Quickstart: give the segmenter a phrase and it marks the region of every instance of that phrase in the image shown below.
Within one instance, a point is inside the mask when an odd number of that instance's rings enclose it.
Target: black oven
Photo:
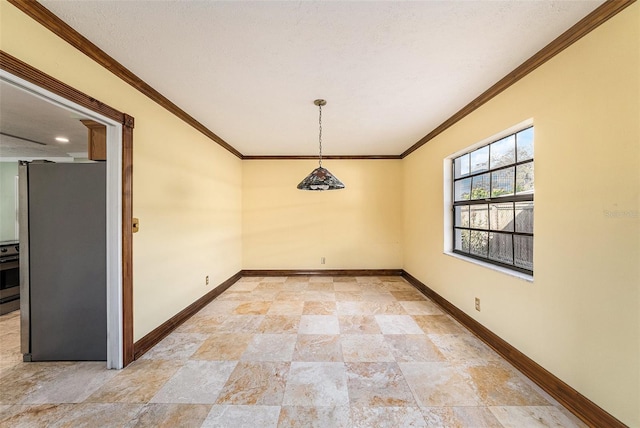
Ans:
[[[17,242],[4,242],[0,244],[0,315],[1,315],[20,309],[20,299],[19,250],[19,246]]]

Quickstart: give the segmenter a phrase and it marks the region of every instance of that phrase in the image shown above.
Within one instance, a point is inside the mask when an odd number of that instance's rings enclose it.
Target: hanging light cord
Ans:
[[[322,167],[322,105],[319,105],[319,166]]]

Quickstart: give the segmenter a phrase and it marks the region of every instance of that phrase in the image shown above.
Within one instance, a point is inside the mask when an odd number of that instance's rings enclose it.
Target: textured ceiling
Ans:
[[[88,130],[80,121],[83,117],[74,112],[62,108],[13,86],[1,80],[0,87],[0,160],[17,159],[47,158],[60,160],[61,158],[86,157],[88,145]],[[70,141],[67,143],[56,142],[55,137],[65,137]]]
[[[317,109],[312,100],[323,97],[328,102],[323,111],[323,150],[327,155],[398,155],[601,4],[603,1],[507,1],[329,2],[307,1],[288,2],[202,1],[40,1],[43,5],[223,139],[245,155],[312,155],[317,153]]]

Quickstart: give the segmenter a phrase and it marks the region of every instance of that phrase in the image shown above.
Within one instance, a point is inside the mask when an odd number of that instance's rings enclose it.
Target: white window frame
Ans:
[[[474,144],[465,147],[449,155],[443,159],[443,253],[454,258],[512,276],[529,282],[533,282],[533,275],[497,265],[473,258],[454,253],[453,224],[453,217],[452,213],[453,203],[453,160],[460,156],[505,137],[518,132],[523,129],[534,126],[533,118],[529,118],[500,132],[486,138]]]

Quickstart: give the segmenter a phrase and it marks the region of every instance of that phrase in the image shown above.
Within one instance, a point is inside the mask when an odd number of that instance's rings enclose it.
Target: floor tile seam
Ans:
[[[391,364],[395,364],[398,370],[397,372],[400,376],[402,381],[403,381],[405,386],[408,388],[411,393],[413,399],[416,406],[419,406],[420,402],[415,394],[400,367],[399,362],[395,360],[395,355],[394,357],[394,361],[384,362],[378,362],[380,361],[372,362],[363,362],[364,364],[370,363]],[[407,407],[405,406],[368,406],[371,407]],[[360,362],[351,362],[357,364],[362,363]]]
[[[401,371],[412,393],[417,404],[422,407],[444,407],[442,406],[425,406],[412,382],[410,382],[405,369],[410,364],[441,364],[436,362],[434,363],[429,362],[427,363],[398,363]],[[483,407],[487,407],[486,406],[478,395],[472,387],[472,392],[475,397],[476,401],[476,405],[467,407],[477,407],[481,402]],[[452,407],[463,407],[461,406],[449,406]],[[469,388],[470,386],[467,384]]]
[[[482,406],[489,409],[492,408],[538,408],[542,409],[551,408],[555,408],[559,410],[557,405],[550,404],[548,405],[488,405]]]
[[[381,409],[413,409],[418,412],[418,416],[421,421],[425,423],[426,427],[427,422],[423,413],[419,406],[361,406],[357,405],[339,406],[335,406],[331,407],[327,406],[288,406],[282,405],[280,414],[282,414],[283,409],[294,408],[318,408],[322,409],[329,408],[343,408],[348,410],[347,417],[349,425],[350,427],[356,422],[355,418],[358,416],[354,414],[354,410],[358,411],[362,411],[366,409],[378,410]]]
[[[522,407],[520,406],[513,406],[516,407]],[[503,407],[505,406],[500,406]],[[544,406],[547,407],[549,406]]]
[[[480,392],[481,387],[473,378],[467,368],[467,367],[460,364],[450,364],[450,367],[459,374],[461,375],[467,385],[480,402],[485,407],[490,407],[492,404],[489,397],[484,398]],[[537,407],[554,407],[558,408],[559,403],[557,405],[550,401],[545,397],[534,390],[534,392],[548,403],[547,405]],[[537,406],[519,405],[499,405],[495,407],[535,407]],[[460,407],[458,406],[450,406],[453,407]],[[483,366],[481,363],[479,366]]]
[[[98,401],[94,399],[89,400],[89,398],[79,403],[71,403],[76,405],[85,404],[110,404],[114,405],[117,404],[124,405],[128,404],[137,405],[141,405],[143,406],[148,404],[152,404],[150,400],[144,401],[126,401],[112,400]]]
[[[129,421],[129,425],[124,426],[137,427],[140,422],[140,418],[144,415],[145,411],[145,409],[153,403],[147,403],[143,405],[142,405],[134,417],[132,417]]]

